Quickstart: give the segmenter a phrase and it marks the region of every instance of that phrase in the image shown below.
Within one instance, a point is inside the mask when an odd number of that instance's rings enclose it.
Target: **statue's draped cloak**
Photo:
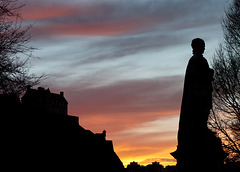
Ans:
[[[212,87],[211,83],[213,79],[213,70],[209,68],[207,60],[201,55],[195,55],[191,57],[188,63],[187,69],[186,69],[184,85],[182,101],[180,116],[179,124],[178,139],[178,146],[181,146],[181,143],[188,141],[184,138],[189,138],[188,133],[197,132],[197,130],[201,130],[202,128],[206,128],[209,112],[212,107]]]
[[[177,160],[177,164],[179,172],[190,172],[194,171],[199,172],[205,171],[207,172],[218,171],[222,168],[223,164],[223,160],[225,159],[226,155],[222,148],[222,142],[212,131],[208,129],[207,124],[208,117],[210,113],[210,109],[212,108],[212,87],[213,75],[214,71],[210,69],[206,59],[201,55],[194,55],[189,61],[186,71],[184,85],[182,101],[179,124],[178,137],[178,146],[176,151],[170,154]]]

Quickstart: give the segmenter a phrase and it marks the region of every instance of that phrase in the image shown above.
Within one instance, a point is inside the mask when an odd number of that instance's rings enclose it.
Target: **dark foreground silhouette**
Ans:
[[[22,98],[22,102],[16,95],[0,95],[1,112],[1,161],[2,169],[6,169],[6,171],[69,171],[85,171],[94,172],[98,171],[109,172],[122,172],[124,168],[122,163],[114,151],[112,141],[106,140],[106,132],[95,134],[81,127],[78,122],[78,117],[67,115],[67,102],[62,92],[60,94],[55,94],[42,88],[36,90],[29,88],[26,93]]]
[[[223,162],[226,156],[226,155],[222,148],[222,142],[212,131],[208,129],[207,124],[209,114],[212,107],[212,84],[214,71],[210,69],[206,59],[202,55],[205,49],[205,44],[203,40],[199,38],[197,38],[192,41],[193,55],[189,61],[186,71],[182,101],[179,124],[178,137],[178,146],[175,152],[171,153],[173,157],[177,159],[177,165],[180,172],[189,172],[193,170],[199,172],[205,171],[206,172],[211,172],[215,171],[218,172],[223,169]]]

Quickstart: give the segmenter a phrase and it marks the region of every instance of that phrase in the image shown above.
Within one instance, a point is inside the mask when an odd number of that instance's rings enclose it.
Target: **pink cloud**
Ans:
[[[119,19],[117,20],[96,21],[92,22],[81,23],[61,24],[50,24],[46,25],[34,26],[32,29],[32,33],[35,35],[46,36],[46,35],[50,36],[59,35],[87,35],[91,36],[102,35],[120,35],[133,33],[141,31],[145,29],[144,25],[145,26],[146,26],[152,21],[149,19]]]
[[[26,3],[26,8],[25,6],[22,14],[24,21],[28,22],[32,22],[36,25],[32,29],[32,33],[38,36],[47,36],[70,35],[117,35],[128,34],[146,30],[147,29],[151,28],[157,24],[162,21],[167,21],[171,16],[164,16],[162,17],[154,13],[152,14],[148,14],[140,13],[141,10],[136,7],[130,7],[133,11],[126,10],[125,6],[121,5],[117,3],[113,3],[87,2],[80,2],[76,4],[66,3],[52,3],[45,1],[35,1],[30,3]]]
[[[124,3],[119,1],[113,2],[115,1],[85,1],[73,2],[37,0],[35,1],[26,1],[26,6],[23,11],[23,20],[33,22],[35,25],[32,32],[38,36],[48,36],[71,35],[118,35],[134,33],[145,31],[150,31],[157,28],[165,32],[188,29],[196,27],[204,27],[204,26],[216,23],[216,14],[205,13],[209,10],[208,8],[201,8],[197,16],[191,17],[196,12],[193,10],[199,6],[203,6],[206,2],[202,1],[197,3],[190,4],[185,2],[178,2],[178,1],[170,3],[168,1],[164,2],[132,2],[124,1]],[[200,18],[196,24],[196,18]],[[209,7],[211,12],[210,5]],[[201,15],[206,14],[208,15]]]
[[[178,84],[183,82],[182,76],[172,76],[170,77],[164,77],[145,79],[120,81],[109,85],[89,88],[80,88],[73,92],[69,90],[69,95],[72,106],[72,110],[71,113],[80,114],[98,114],[100,113],[105,115],[115,113],[146,113],[150,112],[153,113],[174,111],[179,109],[181,95],[182,93],[182,88]]]
[[[49,19],[57,17],[61,17],[72,14],[75,8],[70,6],[67,7],[63,5],[59,4],[48,4],[43,2],[43,3],[36,1],[38,2],[32,3],[27,3],[25,7],[23,8],[22,17],[24,20],[25,21],[37,21]]]

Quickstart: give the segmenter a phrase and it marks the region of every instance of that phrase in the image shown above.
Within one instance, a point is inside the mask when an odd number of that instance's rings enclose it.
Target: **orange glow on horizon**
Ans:
[[[143,165],[145,166],[152,163],[153,162],[157,161],[158,162],[165,167],[169,165],[176,165],[176,160],[169,154],[172,152],[177,148],[175,147],[169,147],[162,151],[154,153],[154,154],[145,155],[141,156],[141,155],[136,156],[134,155],[135,154],[126,156],[121,156],[121,148],[119,151],[116,147],[115,150],[115,151],[121,160],[125,168],[126,167],[131,163],[129,162],[133,162],[134,161],[141,165]],[[125,150],[129,150],[131,148],[125,148]],[[137,149],[136,151],[138,151]]]
[[[125,167],[129,164],[134,161],[141,165],[146,165],[150,164],[155,161],[157,161],[164,166],[171,165],[176,165],[176,160],[169,154],[174,151],[175,151],[177,142],[176,136],[178,123],[178,115],[175,115],[175,122],[170,124],[166,124],[173,114],[178,114],[180,110],[170,110],[168,111],[157,112],[135,113],[123,113],[108,115],[94,114],[90,114],[82,116],[82,118],[80,114],[79,124],[87,129],[89,129],[94,132],[101,132],[105,129],[107,132],[107,140],[112,140],[114,145],[114,150],[119,157]],[[165,131],[160,129],[166,125],[170,127],[175,126],[176,129],[173,131]],[[157,121],[166,121],[162,123]],[[154,128],[158,126],[158,124],[160,128]],[[141,138],[145,138],[144,140]]]

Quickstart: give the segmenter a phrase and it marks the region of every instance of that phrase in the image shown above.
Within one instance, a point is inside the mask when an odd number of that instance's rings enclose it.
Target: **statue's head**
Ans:
[[[205,43],[203,39],[199,38],[195,38],[194,40],[193,38],[191,45],[193,50],[193,54],[203,54],[205,49]]]

